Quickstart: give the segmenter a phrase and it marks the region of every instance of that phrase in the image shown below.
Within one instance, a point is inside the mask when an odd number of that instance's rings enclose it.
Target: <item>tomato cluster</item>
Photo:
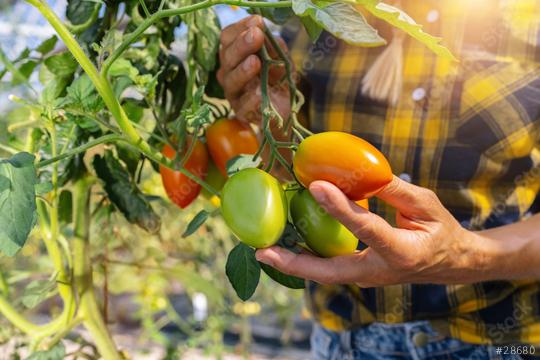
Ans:
[[[295,153],[293,161],[293,171],[302,188],[285,192],[283,187],[277,179],[268,173],[257,168],[244,169],[227,178],[226,164],[229,160],[240,154],[255,154],[259,146],[255,133],[250,127],[237,120],[223,120],[216,121],[206,132],[207,147],[198,141],[184,167],[191,172],[205,179],[212,187],[221,190],[221,211],[225,221],[233,233],[244,243],[255,248],[265,248],[276,244],[282,235],[288,221],[292,223],[309,248],[322,257],[330,257],[348,254],[355,252],[359,241],[353,233],[319,206],[307,188],[313,181],[322,180],[333,183],[358,205],[368,209],[367,198],[373,196],[393,179],[389,163],[377,149],[367,142],[355,136],[340,132],[326,132],[310,136],[300,143]],[[181,207],[189,205],[198,194],[201,186],[180,173],[162,167],[163,183],[171,199]],[[172,149],[165,147],[164,154],[170,158],[174,153]]]
[[[225,221],[238,238],[246,244],[256,248],[264,248],[276,244],[280,238],[289,218],[310,249],[322,257],[330,257],[354,253],[358,245],[358,239],[343,225],[321,208],[308,190],[304,189],[285,195],[277,179],[259,169],[245,169],[232,176],[225,185],[222,191],[222,210]],[[305,187],[317,180],[323,180],[333,183],[360,206],[368,209],[367,198],[373,196],[392,180],[392,173],[388,162],[378,150],[365,141],[349,134],[338,132],[326,132],[309,137],[300,144],[294,156],[293,167],[295,175],[300,183]]]
[[[257,151],[259,146],[257,136],[250,126],[235,119],[219,119],[206,130],[206,145],[198,140],[185,164],[184,168],[194,175],[204,180],[214,189],[221,190],[227,179],[227,173],[226,166],[228,161],[241,154],[249,154],[254,155]],[[186,208],[195,200],[201,191],[201,185],[180,172],[161,166],[160,171],[164,187],[169,198],[177,205],[182,208]],[[176,151],[168,145],[163,147],[162,154],[173,160],[177,155]],[[184,148],[184,152],[190,148],[192,138],[189,138]],[[210,199],[214,195],[203,189],[203,195]],[[182,153],[177,157],[182,158]]]

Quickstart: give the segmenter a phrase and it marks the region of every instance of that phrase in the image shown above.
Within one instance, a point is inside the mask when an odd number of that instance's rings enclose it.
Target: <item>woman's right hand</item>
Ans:
[[[235,112],[237,118],[243,121],[255,123],[259,125],[261,120],[260,106],[261,102],[260,77],[259,76],[262,65],[261,60],[257,54],[265,43],[264,24],[262,17],[254,15],[246,18],[223,29],[221,36],[220,59],[220,68],[217,75],[218,80],[224,89],[225,95]],[[287,119],[290,113],[289,92],[286,80],[284,67],[274,65],[270,68],[269,79],[269,95],[274,105],[283,118]],[[271,46],[267,46],[270,55],[275,59],[276,55]],[[284,41],[279,37],[278,41],[283,49],[287,50]]]

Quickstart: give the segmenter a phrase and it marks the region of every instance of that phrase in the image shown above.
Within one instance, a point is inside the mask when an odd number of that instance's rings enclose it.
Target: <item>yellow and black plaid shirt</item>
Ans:
[[[430,33],[441,37],[461,62],[455,63],[437,57],[415,40],[407,38],[404,45],[404,83],[400,101],[396,106],[374,101],[361,94],[362,77],[383,49],[349,46],[324,32],[315,45],[310,42],[304,30],[294,23],[285,25],[283,35],[291,49],[291,55],[307,86],[309,122],[314,131],[337,130],[350,132],[364,138],[379,148],[389,160],[395,174],[436,192],[443,203],[465,227],[474,230],[500,226],[518,221],[540,209],[540,0],[403,0],[402,7]],[[358,327],[376,321],[391,323],[429,319],[437,329],[450,336],[472,343],[540,344],[540,281],[496,281],[471,285],[406,285],[363,290],[355,286],[322,286],[311,282],[306,293],[311,314],[325,327],[337,331]],[[370,202],[370,209],[393,223],[395,210],[373,198]],[[368,16],[368,20],[388,40],[392,31],[382,22]]]

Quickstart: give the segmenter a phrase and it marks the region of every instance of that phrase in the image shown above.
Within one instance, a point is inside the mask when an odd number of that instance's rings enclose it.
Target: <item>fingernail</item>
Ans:
[[[262,254],[258,251],[256,253],[256,257],[257,261],[258,261],[267,265],[272,266],[274,266],[273,265],[270,259],[267,258]]]
[[[260,23],[260,17],[258,16],[253,16],[248,22],[248,26],[253,27],[258,26]]]
[[[315,199],[320,203],[326,203],[327,201],[327,197],[325,191],[321,186],[317,185],[311,185],[309,188],[309,190]]]
[[[246,43],[250,44],[253,43],[254,39],[254,30],[255,29],[251,28],[247,31],[245,38]]]
[[[250,56],[246,59],[245,59],[242,65],[242,67],[244,71],[248,71],[252,68],[253,64],[253,60],[251,56]]]

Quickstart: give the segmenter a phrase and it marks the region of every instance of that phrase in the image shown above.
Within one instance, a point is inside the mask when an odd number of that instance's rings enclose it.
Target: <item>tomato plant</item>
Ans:
[[[170,200],[183,209],[193,202],[199,194],[202,186],[179,171],[175,171],[163,165],[160,165],[160,171],[164,187]],[[188,149],[191,149],[191,153],[183,165],[185,169],[200,178],[205,178],[207,172],[209,159],[207,150],[204,144],[200,141],[196,140],[191,148],[192,139],[189,138],[186,145]],[[170,159],[174,159],[178,153],[166,143],[162,151],[163,155]]]
[[[222,211],[224,219],[232,231],[243,243],[256,248],[264,248],[274,245],[279,239],[285,228],[288,215],[287,200],[281,185],[277,179],[262,170],[251,168],[239,171],[226,182],[222,192]]]
[[[256,135],[249,125],[242,122],[236,119],[219,119],[206,130],[206,137],[210,154],[213,160],[223,175],[227,177],[227,162],[237,156],[244,154],[252,155],[256,154],[259,148],[259,144]]]
[[[338,183],[339,175],[351,180],[349,195],[356,200],[375,193],[389,178],[389,169],[379,154],[359,139],[334,133],[313,136],[296,118],[304,99],[297,88],[289,58],[281,49],[269,29],[265,29],[267,45],[274,48],[278,58],[272,59],[266,46],[260,51],[261,142],[257,145],[248,129],[231,120],[216,120],[229,116],[216,81],[220,28],[214,9],[215,5],[235,5],[275,20],[285,15],[301,19],[314,39],[325,29],[348,43],[358,45],[380,45],[385,41],[371,28],[356,7],[346,2],[323,4],[309,0],[260,1],[226,0],[181,1],[173,0],[150,1],[140,0],[98,1],[70,0],[65,15],[56,14],[45,0],[25,0],[45,18],[56,34],[11,60],[0,50],[0,80],[9,73],[11,85],[25,87],[22,97],[9,97],[17,107],[10,116],[9,137],[2,135],[0,169],[0,253],[10,258],[28,249],[27,238],[37,236],[44,246],[31,247],[36,252],[45,251],[50,258],[49,277],[42,280],[38,294],[25,304],[34,304],[54,295],[61,299],[61,307],[47,324],[34,324],[19,306],[18,291],[11,291],[3,269],[0,273],[0,315],[30,339],[31,350],[44,356],[74,329],[80,326],[87,330],[100,356],[106,359],[122,359],[108,327],[106,313],[95,290],[98,279],[107,285],[107,269],[112,263],[107,244],[96,245],[101,239],[95,231],[118,231],[102,219],[116,214],[151,235],[162,233],[164,224],[156,207],[156,197],[145,190],[143,173],[162,172],[166,190],[179,206],[187,206],[202,188],[218,197],[220,184],[204,180],[207,158],[202,139],[205,128],[211,154],[222,174],[230,158],[241,154],[229,169],[235,171],[222,190],[222,215],[234,233],[243,241],[255,247],[286,243],[281,235],[291,235],[291,226],[287,223],[287,204],[280,183],[269,174],[276,162],[293,177],[293,169],[279,149],[293,149],[300,143],[294,162],[294,170],[304,187],[317,178]],[[244,300],[254,293],[262,269],[274,281],[293,288],[302,288],[303,279],[291,278],[257,262],[252,248],[239,242],[229,254],[225,271],[237,294]],[[366,11],[417,38],[438,54],[451,57],[450,53],[406,16],[395,16],[402,11],[389,6],[377,8],[377,1],[365,1],[361,5]],[[276,62],[285,68],[284,85],[289,87],[291,112],[285,120],[277,111],[269,95],[269,69]],[[216,298],[208,279],[178,264],[173,268],[162,268],[163,258],[154,258],[154,268],[191,282],[197,291]],[[128,252],[138,255],[131,265],[141,270],[150,253],[163,255],[163,250],[140,253],[126,241],[113,255],[124,256]],[[183,237],[194,233],[208,219],[220,212],[201,210],[188,225]],[[185,58],[179,58],[171,47],[180,26],[187,28]],[[158,285],[151,282],[145,294],[158,294],[160,299],[149,301],[145,309],[160,310],[168,304]],[[275,127],[291,130],[290,142],[277,141],[270,130]],[[365,165],[374,166],[360,183],[348,172]],[[263,148],[270,150],[263,166],[260,158]],[[39,79],[40,87],[33,86],[34,79]],[[173,149],[183,149],[178,157]],[[182,184],[189,184],[184,194]]]
[[[387,160],[375,147],[364,140],[350,134],[339,132],[326,132],[308,137],[299,146],[293,161],[296,178],[307,188],[313,181],[322,180],[330,182],[337,186],[351,199],[357,201],[370,197],[375,194],[392,180],[392,174],[390,166]]]

